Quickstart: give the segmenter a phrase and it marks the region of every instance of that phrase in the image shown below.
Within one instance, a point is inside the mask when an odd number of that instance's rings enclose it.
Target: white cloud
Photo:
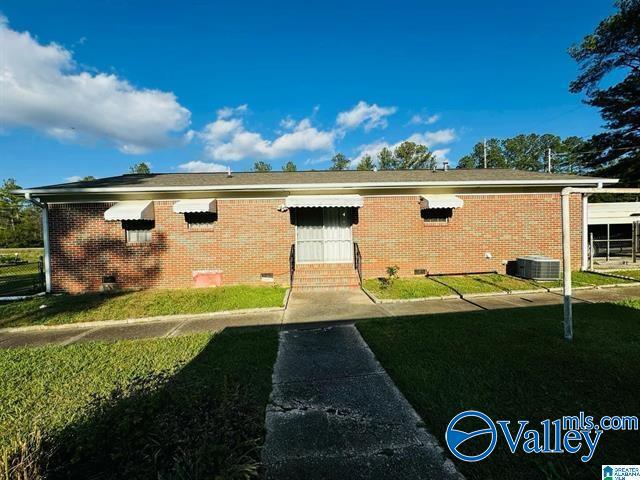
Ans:
[[[8,126],[25,126],[40,130],[58,139],[69,141],[79,141],[85,139],[105,139],[113,143],[124,153],[141,153],[170,144],[190,124],[190,112],[179,104],[173,93],[135,87],[115,75],[82,71],[75,62],[70,51],[54,43],[46,45],[41,44],[27,32],[18,32],[10,28],[6,17],[0,16],[0,43],[2,50],[0,57],[0,90],[2,94],[2,107],[0,111],[0,122]]]
[[[223,119],[229,118],[233,116],[243,114],[248,111],[248,104],[243,104],[236,107],[223,107],[217,110],[217,114],[218,118]]]
[[[440,116],[436,114],[428,116],[426,115],[415,114],[410,118],[409,124],[418,125],[422,124],[426,125],[430,125],[436,123],[440,118]]]
[[[445,161],[449,161],[448,154],[449,154],[451,149],[449,148],[442,148],[444,149],[439,149],[433,150],[433,153],[436,159],[441,162]]]
[[[205,126],[199,137],[204,141],[206,155],[215,160],[235,161],[247,158],[258,159],[270,159],[281,158],[299,151],[319,151],[332,149],[335,135],[334,131],[323,131],[313,127],[310,120],[306,118],[290,126],[291,131],[283,134],[272,140],[267,140],[259,133],[246,130],[242,118],[230,118],[225,116],[227,112],[223,112],[223,116]]]
[[[209,173],[218,172],[227,172],[227,166],[221,164],[199,161],[190,161],[180,165],[177,167],[182,171],[190,173],[205,172]]]
[[[456,139],[455,130],[451,128],[434,131],[429,131],[422,133],[415,133],[406,140],[425,145],[431,147],[436,145],[450,143]]]
[[[68,183],[77,182],[82,180],[84,178],[81,176],[75,175],[73,176],[72,176],[65,178],[65,182]]]
[[[425,145],[431,149],[435,145],[450,143],[456,139],[455,129],[443,129],[438,131],[419,133],[415,133],[408,137],[405,141],[409,141]],[[385,147],[392,150],[402,143],[402,141],[398,142],[392,144],[383,140],[379,140],[369,144],[360,145],[357,150],[357,155],[352,163],[357,163],[366,155],[370,156],[375,160],[379,152]],[[431,150],[439,161],[448,160],[447,156],[450,151],[449,147]]]
[[[282,119],[279,123],[280,127],[281,127],[287,130],[292,130],[296,125],[296,121],[290,116],[285,117],[287,118]]]
[[[350,110],[341,112],[337,115],[336,122],[337,126],[342,129],[353,129],[363,125],[366,132],[374,128],[386,128],[388,124],[386,117],[393,114],[397,111],[397,107],[381,107],[376,104],[369,105],[364,101],[360,101]]]

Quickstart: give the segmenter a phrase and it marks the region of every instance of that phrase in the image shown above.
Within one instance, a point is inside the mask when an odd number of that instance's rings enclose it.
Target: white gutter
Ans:
[[[286,190],[360,189],[367,188],[386,189],[416,187],[464,186],[564,186],[572,185],[579,186],[601,185],[605,183],[618,183],[617,179],[588,178],[572,180],[502,180],[472,181],[387,182],[339,183],[274,184],[268,185],[253,184],[245,185],[174,186],[138,187],[104,187],[82,188],[58,188],[24,189],[13,191],[18,194],[57,194],[80,193],[126,193],[159,192],[210,191],[263,191]]]
[[[50,253],[49,233],[48,210],[47,204],[31,198],[30,192],[26,191],[25,194],[25,199],[40,208],[41,208],[41,213],[42,231],[44,250],[44,259],[45,281],[45,289],[46,293],[51,293],[51,276]]]

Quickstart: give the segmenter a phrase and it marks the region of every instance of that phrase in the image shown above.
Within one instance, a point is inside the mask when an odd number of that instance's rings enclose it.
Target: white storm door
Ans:
[[[349,208],[301,208],[297,215],[297,231],[296,262],[301,263],[347,263],[352,261],[352,245],[351,218]]]
[[[297,236],[296,255],[296,259],[298,263],[319,263],[323,262],[324,256],[323,208],[300,208],[297,213],[297,223],[296,232]]]
[[[324,262],[327,263],[346,263],[352,261],[352,245],[350,212],[348,208],[324,208]]]

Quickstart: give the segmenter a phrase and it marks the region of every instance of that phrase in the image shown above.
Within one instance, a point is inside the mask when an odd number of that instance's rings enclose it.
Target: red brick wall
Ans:
[[[113,203],[73,204],[54,204],[49,208],[52,285],[54,291],[77,292],[100,289],[103,275],[115,274],[121,287],[156,287],[167,288],[188,287],[193,285],[192,270],[223,270],[223,283],[260,283],[260,273],[274,273],[275,282],[288,283],[289,251],[295,235],[289,213],[276,211],[283,199],[268,200],[218,200],[218,220],[213,227],[189,229],[183,215],[172,212],[173,201],[155,201],[155,226],[150,244],[127,244],[121,222],[104,220],[103,213]]]
[[[420,215],[419,196],[397,196],[365,197],[364,206],[359,212],[359,223],[353,227],[353,240],[359,244],[363,259],[363,273],[365,277],[385,275],[386,266],[397,265],[401,276],[411,276],[414,269],[425,269],[431,274],[491,271],[506,272],[502,261],[510,261],[523,254],[543,254],[561,260],[561,202],[559,194],[514,194],[510,195],[457,195],[464,200],[464,207],[455,210],[452,219],[446,224],[425,223]],[[572,267],[578,269],[580,265],[581,225],[581,203],[578,195],[572,197],[571,212],[572,234]],[[486,252],[491,253],[492,259],[485,258]]]
[[[121,222],[104,222],[103,213],[112,203],[54,204],[49,207],[52,290],[75,292],[100,289],[103,275],[115,275],[121,287],[165,288],[188,287],[193,285],[192,271],[197,270],[223,270],[223,283],[260,283],[260,273],[274,273],[275,281],[284,284],[288,282],[288,259],[290,247],[295,240],[295,231],[288,212],[278,212],[277,207],[284,202],[282,198],[253,200],[218,200],[218,219],[214,226],[206,229],[189,229],[183,215],[172,213],[172,201],[155,201],[155,226],[150,244],[127,244]],[[412,275],[414,269],[423,268],[432,273],[457,273],[475,271],[506,271],[502,260],[513,260],[518,255],[538,253],[561,258],[560,194],[516,194],[512,195],[460,195],[465,202],[447,225],[425,224],[420,215],[419,196],[365,197],[364,207],[359,210],[358,223],[353,226],[353,240],[358,242],[363,256],[364,276],[382,276],[387,266],[397,264],[403,276]],[[572,248],[574,269],[580,265],[580,240],[581,204],[578,195],[572,199]],[[485,259],[485,251],[493,254],[491,259]]]

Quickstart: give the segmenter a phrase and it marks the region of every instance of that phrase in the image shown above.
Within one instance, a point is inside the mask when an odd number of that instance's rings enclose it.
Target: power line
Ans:
[[[601,150],[581,151],[580,150],[568,152],[554,152],[553,155],[556,156],[564,155],[568,155],[576,153],[580,154],[595,153],[604,153],[608,151],[622,151],[638,149],[640,148],[640,145],[633,146],[625,147],[609,148]]]

